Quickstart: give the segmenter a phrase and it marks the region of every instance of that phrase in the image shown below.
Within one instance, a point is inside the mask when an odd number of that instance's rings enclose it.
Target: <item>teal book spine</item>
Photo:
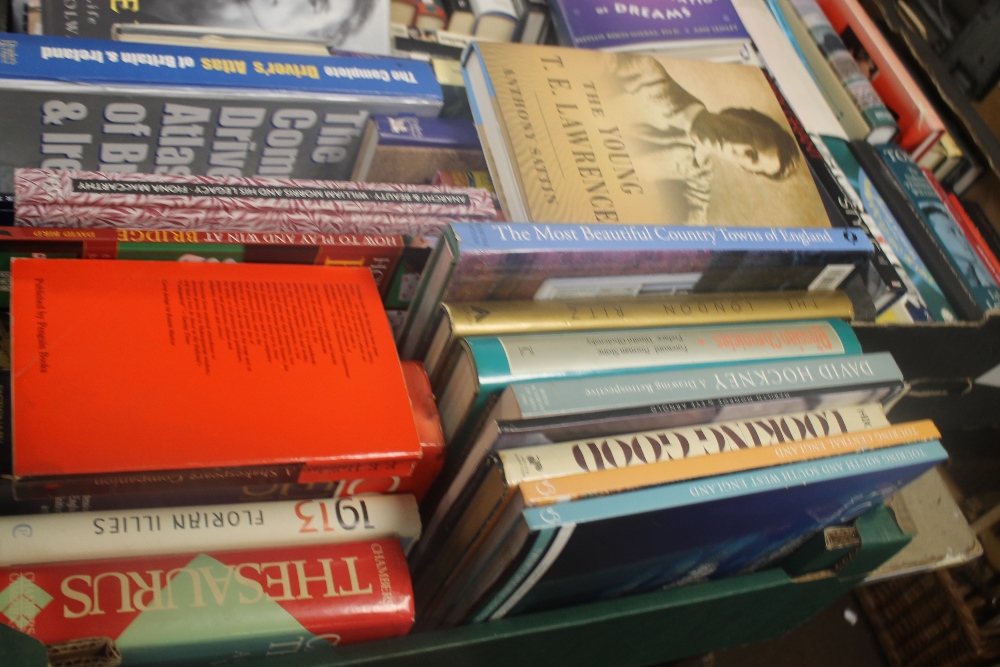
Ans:
[[[922,235],[936,245],[951,264],[976,303],[984,312],[1000,307],[1000,289],[963,232],[924,174],[906,151],[897,146],[875,146],[876,150],[917,213],[917,222],[922,223]],[[911,230],[911,239],[915,244],[919,241]]]

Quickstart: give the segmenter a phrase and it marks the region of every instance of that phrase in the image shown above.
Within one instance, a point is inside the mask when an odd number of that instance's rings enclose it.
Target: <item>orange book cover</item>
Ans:
[[[311,266],[99,260],[13,259],[11,299],[14,471],[19,491],[27,496],[86,492],[93,493],[203,485],[325,481],[371,475],[410,475],[422,451],[400,363],[374,280],[368,268],[317,268]]]

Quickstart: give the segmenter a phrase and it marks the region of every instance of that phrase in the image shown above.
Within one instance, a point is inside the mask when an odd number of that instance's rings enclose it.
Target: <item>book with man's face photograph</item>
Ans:
[[[528,222],[615,223],[765,227],[830,227],[830,222],[803,155],[763,72],[755,67],[557,47],[480,43],[468,54],[464,63],[470,95],[501,199],[510,220]]]

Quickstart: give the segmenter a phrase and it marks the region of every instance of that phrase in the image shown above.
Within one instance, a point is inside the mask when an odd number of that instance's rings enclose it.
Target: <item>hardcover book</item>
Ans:
[[[722,577],[764,568],[825,527],[846,522],[876,505],[948,456],[937,440],[731,474],[524,509],[512,502],[496,527],[511,526],[500,534],[498,548],[484,551],[488,556],[468,590],[458,591],[458,604],[446,611],[443,625],[466,621],[479,622],[529,612]]]
[[[512,383],[505,388],[485,416],[478,431],[449,449],[441,476],[423,503],[426,539],[417,545],[413,562],[418,565],[425,549],[441,531],[453,506],[461,507],[460,494],[476,485],[469,483],[492,451],[608,436],[638,429],[672,428],[746,418],[766,414],[835,408],[879,401],[888,410],[905,393],[906,387],[898,367],[887,352],[876,354],[766,362],[748,362],[703,368],[615,373],[603,376],[584,376]]]
[[[720,62],[746,62],[752,58],[753,46],[750,38],[730,0],[722,0],[708,4],[678,3],[672,6],[646,0],[607,3],[596,0],[551,0],[549,6],[559,45],[563,46],[611,51],[623,51]]]
[[[797,19],[805,25],[810,36],[871,129],[868,140],[872,143],[883,143],[895,137],[898,132],[898,126],[891,111],[887,108],[872,85],[837,34],[815,0],[786,0],[795,17],[786,16],[790,23]]]
[[[797,169],[803,158],[763,73],[754,67],[561,47],[478,43],[466,52],[463,65],[468,93],[506,219],[515,222],[607,223],[767,227],[829,227],[829,220],[807,169]]]
[[[838,318],[850,321],[853,317],[853,304],[845,293],[837,291],[813,292],[788,291],[780,292],[625,296],[620,298],[454,302],[442,303],[437,325],[430,337],[423,363],[428,374],[436,383],[440,362],[448,358],[458,339],[473,336],[498,335],[584,330],[629,329],[644,327],[768,321],[795,319]]]
[[[274,654],[276,646],[289,653],[331,651],[336,646],[407,634],[414,621],[412,589],[404,555],[396,539],[338,544],[65,562],[0,568],[3,584],[0,595],[5,601],[0,621],[49,644],[100,636],[113,640],[125,665],[157,665],[169,663],[211,664]]]
[[[202,505],[102,512],[97,511],[29,516],[21,515],[0,517],[3,550],[0,556],[0,566],[33,565],[70,560],[150,556],[232,550],[254,550],[278,547],[293,547],[384,539],[399,539],[405,554],[420,535],[420,521],[415,498],[409,494],[385,495],[369,494],[353,498],[270,501],[222,505]]]
[[[298,501],[329,498],[346,498],[367,494],[412,494],[418,503],[424,498],[443,466],[445,450],[440,421],[427,375],[419,362],[408,361],[401,364],[421,447],[421,455],[410,476],[376,476],[301,484],[287,482],[277,483],[245,484],[241,486],[217,485],[207,488],[188,489],[182,486],[157,492],[138,490],[132,493],[94,494],[14,499],[11,479],[3,477],[11,472],[9,462],[5,463],[0,478],[0,498],[0,514],[55,514],[67,512],[122,510],[196,505]],[[2,421],[3,432],[9,434],[9,406]],[[0,367],[5,375],[9,375],[9,361]]]
[[[429,219],[428,225],[451,219],[474,220],[496,220],[496,212],[491,194],[483,189],[424,185],[252,177],[98,172],[67,170],[55,171],[34,168],[15,170],[15,221],[21,225],[58,225],[60,221],[72,217],[75,226],[122,226],[122,219],[135,218],[133,226],[162,227],[253,231],[335,231],[310,228],[324,226],[322,221],[360,221],[399,220],[402,228],[411,220]]]
[[[857,0],[815,0],[881,99],[892,112],[900,130],[894,140],[917,161],[936,145],[946,130],[943,122],[936,111],[882,32]]]
[[[604,440],[572,442],[533,448],[512,449],[497,453],[486,463],[468,502],[452,530],[448,531],[429,568],[414,575],[414,588],[421,622],[433,614],[434,607],[449,596],[449,588],[460,591],[471,569],[466,569],[508,505],[535,507],[751,470],[756,470],[930,440],[940,436],[929,420],[890,426],[876,403],[827,412],[772,416],[736,422],[616,436]],[[589,463],[600,467],[587,472],[580,469]]]
[[[350,180],[385,183],[430,184],[439,170],[462,170],[483,171],[487,167],[475,125],[471,120],[456,118],[423,118],[415,116],[389,116],[373,115],[368,119],[357,159]]]
[[[401,358],[422,358],[441,301],[486,301],[600,297],[675,293],[838,289],[857,267],[867,266],[873,247],[865,236],[854,229],[678,227],[635,225],[456,223],[443,230],[419,282],[399,339]]]
[[[887,145],[868,148],[852,143],[852,149],[869,176],[931,271],[958,317],[966,320],[979,321],[985,312],[1000,306],[1000,289],[922,172],[905,151],[898,147]]]
[[[135,490],[290,482],[302,483],[373,476],[410,475],[422,450],[400,364],[371,272],[363,268],[282,265],[16,258],[11,262],[11,289],[14,473],[17,491],[25,495],[67,495]]]
[[[315,179],[346,179],[350,173],[368,113],[438,115],[443,103],[442,90],[428,63],[391,58],[336,56],[305,56],[206,48],[139,44],[77,38],[6,34],[0,42],[0,114],[8,123],[0,141],[0,192],[13,192],[13,168],[21,167],[175,174],[245,175]]]
[[[817,147],[828,152],[861,200],[863,209],[868,213],[882,245],[891,248],[893,254],[900,262],[902,269],[901,277],[908,283],[907,294],[902,303],[907,319],[915,322],[928,321],[952,321],[956,319],[952,309],[933,276],[868,175],[858,162],[848,143],[834,138],[827,138],[817,143]]]
[[[267,34],[318,38],[338,50],[389,55],[389,0],[368,0],[362,2],[316,3],[306,7],[291,3],[277,3],[264,0],[250,0],[236,3],[225,0],[145,0],[138,2],[87,3],[85,12],[57,0],[42,0],[42,30],[45,35],[110,39],[115,24],[169,24],[246,30]]]
[[[10,276],[10,260],[15,257],[38,257],[104,259],[131,259],[252,263],[306,264],[322,266],[368,266],[381,293],[385,295],[404,247],[403,237],[398,235],[267,233],[229,231],[221,232],[203,232],[183,230],[118,228],[114,229],[81,229],[38,227],[0,227],[0,307],[9,308]]]
[[[665,327],[585,332],[548,333],[471,337],[460,340],[451,358],[445,362],[443,381],[436,391],[438,407],[446,442],[451,444],[479,425],[480,417],[503,389],[512,382],[581,375],[596,375],[641,368],[664,368],[685,365],[715,365],[739,361],[851,354],[859,354],[861,349],[849,324],[840,319],[779,322]]]

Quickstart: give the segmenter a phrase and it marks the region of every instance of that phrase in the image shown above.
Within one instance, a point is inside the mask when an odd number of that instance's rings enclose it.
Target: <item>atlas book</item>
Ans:
[[[800,228],[681,227],[649,225],[489,223],[454,223],[443,231],[423,272],[399,338],[401,358],[423,358],[441,302],[585,298],[689,292],[760,292],[780,290],[809,290],[826,291],[838,289],[857,268],[867,266],[873,247],[865,235],[854,229]]]
[[[42,30],[44,35],[109,39],[116,24],[160,24],[243,30],[252,33],[319,39],[336,50],[389,55],[389,0],[373,0],[355,3],[319,3],[304,10],[296,5],[255,0],[233,3],[222,0],[210,0],[203,2],[178,2],[174,0],[143,0],[139,2],[88,3],[85,11],[57,0],[41,0]]]
[[[828,526],[846,523],[879,503],[928,470],[948,458],[945,449],[936,440],[734,473],[533,507],[510,503],[470,564],[468,582],[437,615],[442,626],[491,620],[579,603],[727,577],[767,567]]]
[[[558,42],[561,46],[647,54],[654,54],[719,62],[749,62],[754,54],[753,44],[736,11],[729,0],[708,4],[678,3],[674,6],[647,0],[607,3],[596,0],[551,0],[549,6]]]
[[[837,357],[803,358],[785,361],[747,362],[711,367],[650,370],[513,383],[506,387],[487,413],[477,433],[449,450],[440,478],[423,502],[425,540],[417,544],[411,561],[417,567],[435,535],[446,534],[452,507],[462,507],[461,494],[477,485],[470,483],[492,452],[614,435],[630,431],[667,429],[745,419],[761,415],[822,410],[878,402],[888,411],[905,393],[907,388],[899,369],[888,352]]]
[[[367,121],[360,150],[350,180],[384,183],[430,184],[439,170],[462,170],[483,171],[487,168],[475,124],[470,120],[458,118],[423,118],[416,116],[393,116],[373,115]]]
[[[978,321],[988,311],[1000,306],[1000,289],[929,182],[908,153],[892,144],[869,148],[855,144],[851,148],[911,241],[932,273],[959,319]]]
[[[0,621],[49,645],[96,636],[111,638],[126,665],[158,665],[170,663],[211,664],[271,655],[277,645],[290,652],[332,652],[336,646],[407,634],[415,620],[412,587],[399,540],[385,539],[338,544],[132,557],[0,567],[4,587],[1,593],[7,602]]]
[[[479,424],[480,418],[504,388],[512,382],[582,375],[594,375],[645,368],[664,368],[688,365],[715,365],[747,360],[781,359],[861,353],[861,349],[849,324],[838,319],[664,327],[617,330],[471,337],[460,340],[443,371],[443,380],[436,390],[436,397],[446,444],[459,441]]]
[[[184,553],[303,546],[382,539],[399,539],[405,553],[420,535],[420,521],[415,498],[409,494],[386,495],[371,494],[353,498],[293,500],[220,505],[150,508],[132,511],[104,512],[95,511],[31,516],[20,515],[0,517],[0,526],[5,537],[0,566],[32,565],[70,560],[167,555]]]
[[[290,482],[234,485],[222,484],[204,488],[188,489],[182,485],[156,492],[140,489],[129,493],[90,494],[14,499],[12,482],[9,478],[10,466],[7,461],[0,476],[0,514],[54,514],[74,512],[127,510],[166,507],[185,507],[193,505],[302,501],[349,498],[367,494],[411,494],[417,502],[421,502],[442,469],[444,458],[444,441],[436,405],[426,373],[419,362],[408,361],[401,364],[421,447],[421,455],[410,476],[390,475],[376,475],[331,481],[299,484]],[[10,429],[9,418],[4,417],[2,427],[8,442]],[[9,374],[9,364],[3,372]]]
[[[11,263],[12,407],[15,487],[21,495],[69,495],[284,482],[303,483],[376,476],[411,475],[422,450],[404,377],[376,286],[368,268],[262,264],[15,258]]]
[[[453,530],[448,531],[430,567],[413,575],[419,617],[433,616],[438,601],[446,600],[451,590],[462,590],[463,577],[475,572],[475,568],[466,569],[508,505],[535,507],[662,486],[685,481],[810,461],[823,465],[831,457],[926,441],[940,436],[930,420],[890,426],[876,404],[829,412],[826,416],[784,415],[766,416],[754,420],[616,436],[603,441],[584,441],[533,448],[507,450],[492,456]],[[600,468],[581,472],[586,463]],[[586,450],[603,446],[593,456]],[[671,442],[669,433],[675,433],[680,439]],[[651,459],[638,457],[640,451]]]
[[[891,111],[900,129],[894,140],[917,161],[936,145],[946,130],[943,122],[934,107],[923,92],[882,32],[857,0],[816,0],[817,4],[883,102]]]
[[[784,292],[649,295],[596,299],[579,298],[573,299],[458,302],[442,302],[436,327],[430,336],[423,364],[432,381],[437,381],[439,367],[462,337],[586,330],[628,329],[662,326],[715,324],[729,322],[756,322],[795,319],[838,318],[850,321],[853,317],[853,304],[845,293],[838,291],[788,291]]]
[[[506,219],[515,222],[630,224],[751,227],[830,227],[823,204],[807,169],[798,169],[803,157],[763,72],[755,67],[562,47],[477,43],[466,52],[463,64],[469,98]]]
[[[251,263],[307,264],[321,266],[365,266],[369,268],[382,295],[387,291],[404,248],[404,239],[401,235],[268,233],[228,231],[222,232],[203,232],[167,229],[12,227],[0,227],[0,307],[9,308],[10,276],[10,260],[15,257],[40,257],[96,259],[130,259]]]
[[[176,174],[240,175],[316,179],[346,179],[352,169],[364,124],[370,113],[437,116],[443,104],[442,90],[428,63],[383,57],[304,56],[207,48],[140,44],[78,38],[6,34],[0,42],[0,115],[9,123],[0,141],[0,192],[13,192],[13,168],[20,167]]]

